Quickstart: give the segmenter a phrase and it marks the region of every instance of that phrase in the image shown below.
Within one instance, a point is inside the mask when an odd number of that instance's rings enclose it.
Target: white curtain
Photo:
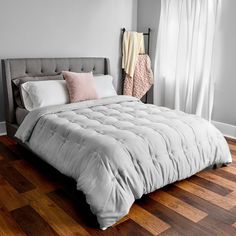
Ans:
[[[212,75],[212,69],[214,61],[214,42],[217,24],[217,20],[220,8],[220,0],[161,0],[161,12],[158,37],[155,69],[154,102],[156,104],[198,115],[210,120],[212,112],[214,96],[214,79]]]

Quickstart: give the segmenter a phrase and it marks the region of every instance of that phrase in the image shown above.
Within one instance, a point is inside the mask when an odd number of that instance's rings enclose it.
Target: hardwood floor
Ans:
[[[230,166],[217,169],[204,171],[188,179],[168,186],[146,196],[136,202],[131,209],[129,215],[125,217],[115,225],[104,231],[98,230],[98,225],[88,206],[82,193],[77,191],[75,185],[74,181],[64,176],[32,154],[18,145],[12,140],[5,136],[0,136],[0,236],[21,235],[41,235],[39,236],[60,235],[68,236],[73,235],[90,235],[94,236],[125,235],[137,236],[142,235],[226,235],[236,235],[236,143],[229,139],[228,141],[233,157],[233,162]]]

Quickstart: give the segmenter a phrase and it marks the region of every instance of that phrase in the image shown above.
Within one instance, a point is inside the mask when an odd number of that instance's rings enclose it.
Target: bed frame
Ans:
[[[14,138],[15,133],[19,127],[16,122],[16,114],[15,116],[16,108],[16,103],[14,99],[12,87],[12,80],[16,78],[28,76],[39,76],[54,75],[58,74],[62,71],[85,72],[89,72],[91,71],[95,74],[103,74],[105,75],[110,74],[110,68],[109,59],[105,58],[27,58],[25,59],[6,59],[2,60],[3,87],[4,94],[5,100],[5,111],[6,125],[7,135],[12,138]]]

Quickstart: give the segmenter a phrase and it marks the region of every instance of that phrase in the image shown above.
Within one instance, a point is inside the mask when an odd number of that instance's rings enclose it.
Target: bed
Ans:
[[[101,229],[105,229],[113,224],[126,215],[135,200],[166,185],[186,178],[210,166],[225,164],[232,162],[228,146],[222,134],[211,124],[197,116],[149,104],[145,104],[133,97],[125,96],[116,96],[57,106],[44,107],[25,113],[23,121],[17,123],[17,109],[12,90],[12,79],[23,76],[54,75],[64,70],[79,72],[92,71],[96,74],[109,74],[109,60],[105,58],[71,58],[49,59],[10,59],[2,61],[4,89],[5,93],[7,134],[29,149],[42,159],[65,175],[73,178],[77,184],[77,189],[83,192],[92,211],[96,216]]]

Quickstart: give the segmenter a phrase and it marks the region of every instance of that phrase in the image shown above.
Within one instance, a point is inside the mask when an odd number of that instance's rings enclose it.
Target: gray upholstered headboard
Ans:
[[[63,71],[84,72],[88,72],[93,71],[94,74],[110,74],[109,60],[106,58],[30,58],[28,59],[8,59],[2,60],[3,83],[3,87],[5,99],[5,110],[6,122],[7,134],[11,137],[13,137],[18,127],[16,123],[15,112],[16,109],[13,95],[12,84],[12,80],[19,77],[33,76],[55,75]]]

